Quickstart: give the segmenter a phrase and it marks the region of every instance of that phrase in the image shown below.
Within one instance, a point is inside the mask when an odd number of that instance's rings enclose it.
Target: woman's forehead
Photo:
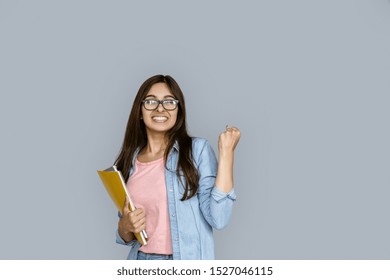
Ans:
[[[170,90],[166,84],[164,83],[157,83],[153,85],[152,86],[146,96],[156,97],[159,98],[174,97],[174,96],[170,91]]]

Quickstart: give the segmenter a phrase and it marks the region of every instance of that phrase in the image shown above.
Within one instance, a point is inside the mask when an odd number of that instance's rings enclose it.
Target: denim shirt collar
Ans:
[[[178,142],[176,139],[174,144],[173,147],[173,148],[177,150],[178,151],[179,151],[179,147]]]

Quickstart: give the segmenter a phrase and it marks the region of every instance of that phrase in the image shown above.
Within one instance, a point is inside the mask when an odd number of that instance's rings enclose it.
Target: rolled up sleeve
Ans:
[[[214,199],[217,203],[223,202],[225,199],[229,199],[233,201],[237,200],[236,199],[236,195],[234,190],[233,188],[230,192],[226,193],[220,190],[216,187],[214,187],[211,194]]]
[[[233,207],[233,204],[236,199],[236,195],[234,189],[233,189],[228,193],[223,192],[215,186],[215,182],[217,171],[218,163],[214,152],[207,140],[203,139],[203,144],[198,157],[197,162],[199,177],[199,182],[198,195],[201,212],[206,220],[213,228],[218,230],[226,227],[230,219]]]
[[[121,245],[125,245],[127,246],[134,247],[135,242],[136,244],[136,239],[134,239],[128,242],[124,241],[121,237],[117,228],[116,233],[116,243],[120,244]]]

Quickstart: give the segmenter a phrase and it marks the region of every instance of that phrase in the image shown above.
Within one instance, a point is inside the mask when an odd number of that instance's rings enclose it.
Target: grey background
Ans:
[[[0,161],[1,179],[0,218],[1,222],[0,259],[125,259],[128,249],[115,244],[116,212],[95,172],[112,164],[122,143],[125,127],[135,93],[146,78],[157,73],[170,74],[178,81],[186,96],[190,134],[209,139],[215,149],[219,134],[226,124],[238,126],[243,131],[235,161],[235,183],[238,196],[231,222],[225,230],[215,233],[217,259],[389,259],[390,163],[389,103],[390,81],[390,3],[384,0],[272,1],[0,1],[0,120],[1,130]]]

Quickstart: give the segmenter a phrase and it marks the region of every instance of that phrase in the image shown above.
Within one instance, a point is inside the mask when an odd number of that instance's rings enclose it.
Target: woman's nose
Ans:
[[[160,103],[157,108],[156,110],[159,112],[161,112],[165,110],[162,104]]]

